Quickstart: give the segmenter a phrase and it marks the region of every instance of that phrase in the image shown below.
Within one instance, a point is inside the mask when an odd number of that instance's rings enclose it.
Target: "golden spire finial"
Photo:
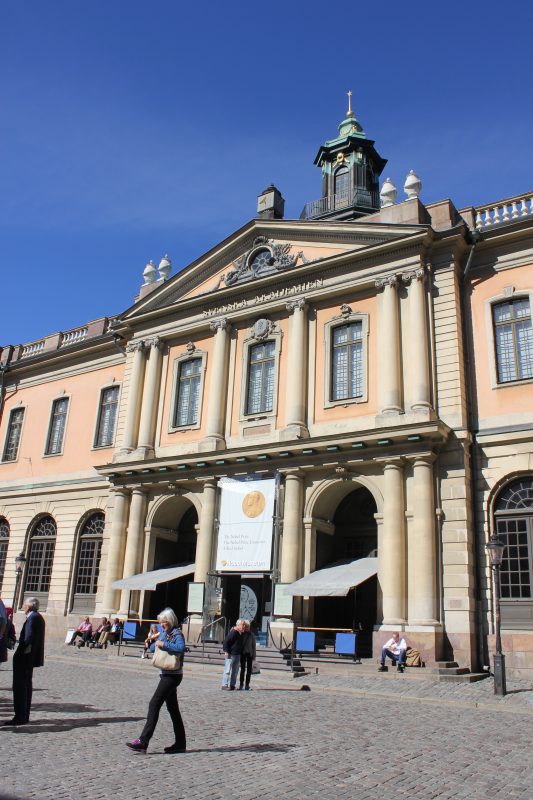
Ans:
[[[352,91],[350,90],[349,89],[347,93],[348,99],[348,110],[347,115],[352,115],[353,112],[352,111],[351,103]]]

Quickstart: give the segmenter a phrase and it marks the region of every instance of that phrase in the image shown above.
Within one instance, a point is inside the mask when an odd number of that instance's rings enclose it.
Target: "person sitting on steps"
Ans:
[[[393,665],[397,663],[397,671],[403,673],[405,668],[407,644],[404,638],[400,638],[399,633],[395,632],[389,640],[385,644],[382,650],[381,657],[381,664],[378,671],[382,672],[387,671],[387,667],[385,665],[386,658],[389,657]]]

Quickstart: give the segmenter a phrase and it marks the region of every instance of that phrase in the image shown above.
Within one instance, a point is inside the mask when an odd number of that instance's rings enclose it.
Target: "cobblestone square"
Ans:
[[[528,684],[512,684],[506,698],[494,698],[491,681],[459,686],[414,680],[382,680],[373,678],[309,676],[295,680],[288,675],[263,674],[255,679],[252,692],[220,692],[220,675],[210,668],[188,667],[178,694],[188,737],[187,754],[166,756],[162,749],[174,740],[167,712],[163,708],[159,724],[147,755],[128,752],[124,741],[139,734],[158,675],[149,663],[134,658],[100,657],[100,653],[68,652],[57,646],[48,655],[45,667],[34,672],[34,701],[30,726],[0,729],[0,755],[3,763],[2,798],[142,798],[237,799],[370,798],[394,797],[447,798],[531,798],[533,794],[532,742],[533,724],[533,690]],[[0,721],[11,717],[11,663],[0,669]],[[312,691],[299,690],[304,682]]]

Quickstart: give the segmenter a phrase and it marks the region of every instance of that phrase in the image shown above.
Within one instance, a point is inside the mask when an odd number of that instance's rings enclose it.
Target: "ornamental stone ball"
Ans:
[[[397,195],[397,190],[393,183],[392,184],[391,178],[387,178],[384,183],[381,190],[380,195],[381,202],[383,207],[391,206],[395,203]]]
[[[422,187],[422,183],[420,179],[412,169],[407,176],[404,186],[404,192],[406,193],[408,200],[414,199],[419,197]]]

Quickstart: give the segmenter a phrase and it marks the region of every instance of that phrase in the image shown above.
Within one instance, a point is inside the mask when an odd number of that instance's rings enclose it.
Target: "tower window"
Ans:
[[[334,194],[335,192],[337,202],[348,201],[349,195],[349,172],[347,168],[341,168],[335,173],[334,180]]]

